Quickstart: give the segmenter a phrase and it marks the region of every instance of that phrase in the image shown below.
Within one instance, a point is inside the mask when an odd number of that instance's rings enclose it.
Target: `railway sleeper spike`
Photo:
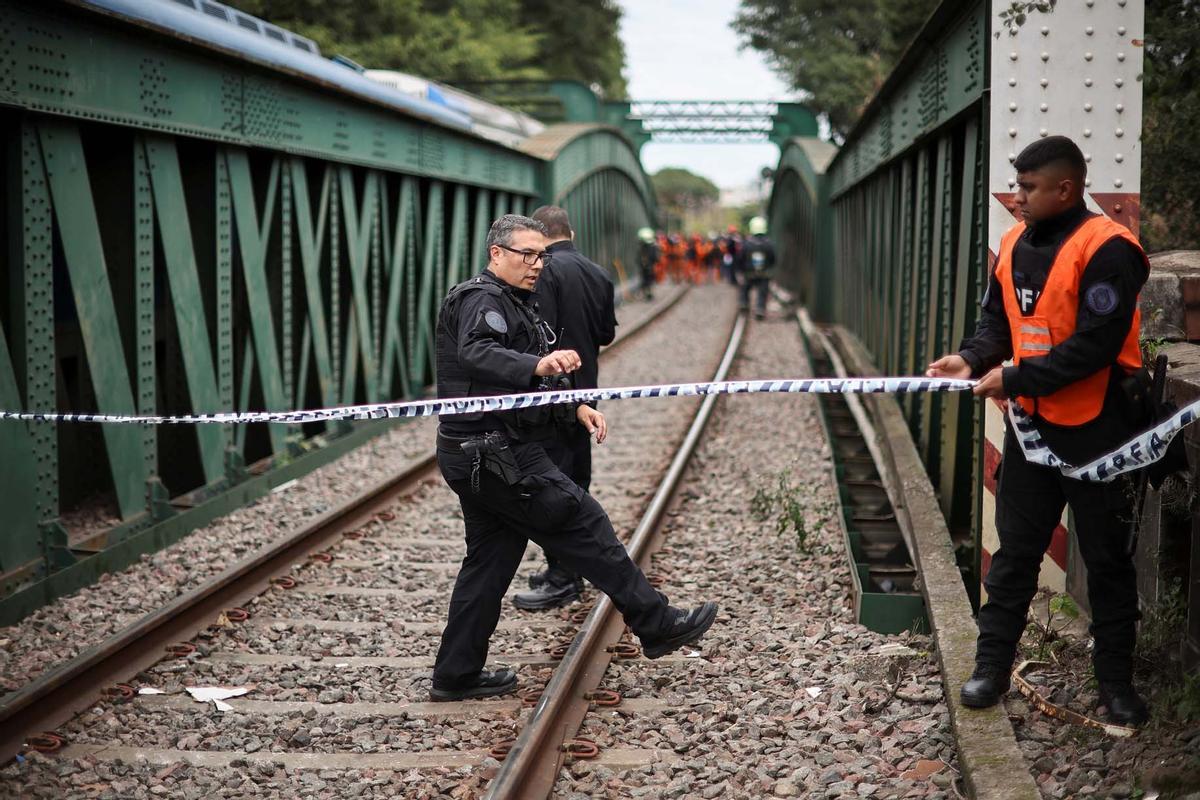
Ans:
[[[224,614],[225,618],[231,622],[243,622],[250,618],[250,612],[244,608],[240,607],[233,607],[225,610]]]
[[[530,688],[519,691],[518,694],[524,707],[535,707],[541,699],[544,691],[542,688]]]
[[[600,749],[596,742],[588,738],[577,737],[563,743],[561,747],[562,751],[575,759],[583,760],[594,759],[599,755]]]
[[[554,660],[562,660],[566,655],[571,645],[570,641],[553,646],[549,651],[550,658]]]
[[[177,658],[185,658],[197,652],[195,646],[187,642],[178,642],[166,646],[165,651],[170,655]]]
[[[584,693],[584,699],[597,706],[602,707],[613,707],[618,705],[622,702],[622,697],[619,692],[613,690],[603,689],[598,689]]]
[[[102,694],[106,699],[118,702],[124,702],[133,698],[137,692],[131,685],[123,683],[119,683],[112,686],[106,687],[102,690]]]
[[[382,511],[376,513],[373,518],[376,522],[384,523],[394,521],[396,518],[396,514],[391,511]]]
[[[569,618],[569,621],[574,624],[581,624],[585,622],[592,611],[591,607],[578,610],[571,614]]]
[[[361,529],[353,529],[343,533],[343,538],[350,540],[360,540],[366,537],[367,534]]]
[[[638,657],[642,653],[639,647],[629,642],[619,642],[607,647],[606,651],[613,654],[614,657],[620,659],[629,659]]]
[[[66,738],[59,734],[54,732],[43,732],[43,733],[30,736],[26,743],[29,748],[37,752],[47,754],[56,752],[62,749],[67,743]]]
[[[488,752],[489,756],[499,761],[504,761],[510,752],[516,741],[515,739],[507,739],[499,742],[491,747]]]
[[[294,588],[298,583],[296,579],[288,574],[271,579],[272,586],[285,590]]]
[[[327,564],[333,562],[334,558],[333,554],[326,551],[313,552],[308,557],[308,561],[315,563],[323,563]]]

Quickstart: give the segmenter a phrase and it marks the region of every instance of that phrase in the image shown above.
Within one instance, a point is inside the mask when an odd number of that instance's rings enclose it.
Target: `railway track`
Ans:
[[[432,482],[437,470],[430,459],[413,465],[285,539],[280,540],[23,690],[6,697],[0,709],[6,757],[28,744],[58,752],[68,762],[141,764],[158,776],[180,768],[211,773],[198,787],[277,769],[303,769],[432,773],[406,787],[416,797],[444,780],[481,788],[497,769],[483,756],[521,731],[490,796],[546,796],[557,770],[545,770],[535,794],[523,765],[563,759],[563,736],[546,735],[561,726],[560,705],[577,726],[606,659],[631,655],[625,647],[612,648],[624,627],[604,598],[585,616],[578,607],[561,614],[505,614],[495,640],[496,660],[522,667],[522,698],[443,704],[423,703],[429,666],[461,548],[456,504],[448,491]],[[672,491],[670,484],[653,488],[654,474],[669,466],[667,484],[677,482],[687,456],[671,455],[671,443],[683,439],[692,447],[702,426],[686,406],[703,406],[706,418],[712,403],[643,403],[639,413],[615,403],[610,409],[615,437],[597,452],[597,493],[619,530],[635,529],[629,547],[645,562]],[[696,362],[715,360],[733,311],[716,309],[702,298],[689,298],[692,308],[664,309],[664,316],[706,313],[717,329],[672,345],[692,352],[653,366],[660,380],[694,379]],[[610,384],[626,378],[617,360],[642,365],[663,353],[662,344],[629,329],[606,355],[605,378]],[[253,686],[244,698],[229,701],[234,716],[221,717],[183,693],[185,686]],[[606,753],[608,763],[635,762],[646,754]],[[526,723],[520,719],[540,686],[546,690]],[[557,673],[554,647],[571,641]],[[734,351],[726,346],[722,369],[727,369]],[[58,729],[60,734],[29,736],[30,732]],[[147,686],[167,694],[138,695]],[[526,560],[540,556],[532,546]]]

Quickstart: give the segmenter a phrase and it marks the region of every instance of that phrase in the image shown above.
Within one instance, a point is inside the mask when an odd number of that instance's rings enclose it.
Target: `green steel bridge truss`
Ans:
[[[182,413],[237,409],[275,410],[414,397],[432,383],[432,325],[445,290],[483,266],[485,234],[493,217],[555,201],[570,210],[583,249],[621,278],[635,261],[636,230],[654,219],[653,195],[633,144],[614,127],[596,123],[552,126],[516,151],[197,44],[151,33],[80,9],[1,0],[0,5],[0,135],[4,140],[2,223],[8,277],[0,286],[0,405],[6,408]],[[0,625],[9,623],[54,597],[71,591],[340,455],[387,428],[380,424],[136,427],[0,423]],[[99,509],[110,525],[79,524]]]
[[[784,145],[769,206],[771,230],[778,243],[788,288],[797,293],[818,320],[842,324],[863,342],[882,374],[920,374],[931,360],[954,349],[974,328],[977,305],[988,270],[986,234],[986,69],[989,41],[986,3],[945,3],[937,10],[834,156],[831,146],[813,138],[794,138]],[[968,589],[977,600],[981,525],[982,412],[971,397],[916,395],[903,398],[902,407],[959,549],[960,564],[969,574]]]

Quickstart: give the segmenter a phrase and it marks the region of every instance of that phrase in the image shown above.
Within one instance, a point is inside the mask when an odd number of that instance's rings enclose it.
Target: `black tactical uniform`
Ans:
[[[640,287],[644,300],[653,300],[653,288],[656,281],[655,269],[660,257],[660,249],[655,241],[640,242],[638,255],[640,279]]]
[[[754,235],[743,241],[735,263],[741,275],[740,294],[740,306],[742,310],[749,310],[751,288],[756,291],[755,316],[760,319],[765,316],[770,279],[776,260],[775,249],[772,242],[765,235]]]
[[[433,676],[435,699],[453,699],[451,692],[478,683],[505,594],[531,538],[571,570],[582,575],[610,597],[651,657],[698,638],[715,616],[715,606],[688,613],[669,608],[666,597],[654,589],[628,555],[601,506],[554,465],[541,443],[554,434],[548,408],[448,416],[440,422],[437,443],[438,464],[448,485],[459,497],[465,522],[467,551],[454,589]],[[452,289],[441,307],[436,333],[438,396],[444,398],[515,393],[539,388],[535,368],[547,348],[528,292],[509,286],[488,271]]]
[[[599,349],[613,341],[616,327],[614,288],[612,281],[603,270],[580,253],[571,241],[561,239],[546,248],[553,258],[542,271],[534,291],[538,312],[553,339],[552,346],[556,349],[575,350],[583,365],[570,376],[573,389],[597,388]],[[570,415],[556,426],[555,436],[545,443],[547,453],[563,473],[567,475],[585,492],[589,490],[592,472],[591,438],[586,428]],[[581,587],[578,575],[565,567],[547,552],[548,570],[531,580],[533,595],[519,595],[515,602],[521,608],[541,608],[565,604],[577,598]],[[559,598],[554,598],[555,589],[561,589]],[[550,584],[544,591],[538,587],[545,583]]]
[[[1067,502],[1075,515],[1076,541],[1087,567],[1096,677],[1102,683],[1131,681],[1138,605],[1133,561],[1126,548],[1133,503],[1128,478],[1108,483],[1088,483],[1064,477],[1059,470],[1027,463],[1010,428],[1006,433],[1003,458],[998,473],[996,524],[1000,542],[984,582],[989,597],[978,615],[977,662],[1007,670],[1011,666],[1037,584],[1042,559]],[[1134,246],[1117,237],[1100,246],[1086,266],[1079,283],[1080,300],[1075,333],[1039,358],[1027,358],[1002,372],[1007,397],[1045,397],[1072,383],[1113,365],[1131,326],[1139,292],[1149,273],[1145,259]],[[1097,419],[1077,427],[1057,426],[1035,415],[1036,427],[1053,452],[1069,463],[1082,464],[1122,443],[1150,421],[1130,411],[1122,400],[1121,383],[1126,374],[1114,368],[1102,410]],[[1059,247],[1091,214],[1083,204],[1058,216],[1030,224],[1015,245],[1012,258],[1013,287],[1023,316],[1033,312]],[[960,352],[977,378],[1012,355],[1011,334],[999,280],[993,275],[985,294],[975,335],[961,343]]]

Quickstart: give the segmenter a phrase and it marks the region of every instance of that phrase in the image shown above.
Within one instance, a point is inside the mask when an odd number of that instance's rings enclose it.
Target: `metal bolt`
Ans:
[[[1091,179],[1089,178],[1085,178],[1085,186],[1090,187],[1092,183]]]
[[[1092,157],[1091,153],[1085,153],[1084,156],[1085,161],[1090,163],[1092,159]]]
[[[1044,128],[1042,128],[1039,132],[1040,137],[1046,137],[1048,134],[1048,130]]]
[[[1122,128],[1118,128],[1114,131],[1115,137],[1119,138],[1123,137],[1124,133],[1124,132]]]
[[[1014,51],[1010,52],[1010,56],[1009,56],[1011,61],[1017,61],[1018,59],[1018,53]]]
[[[1126,31],[1127,30],[1125,26],[1118,26],[1117,31],[1118,35],[1125,35]]]
[[[1017,182],[1013,179],[1008,179],[1008,184],[1009,188],[1011,188],[1015,187],[1016,183]]]
[[[1090,8],[1094,5],[1094,0],[1085,0],[1085,4]]]
[[[1083,132],[1083,136],[1086,138],[1090,138],[1092,134],[1092,132],[1090,128],[1086,128]]]
[[[1115,107],[1115,110],[1119,113],[1123,112],[1124,108],[1123,104],[1121,103],[1117,103]]]
[[[1012,110],[1014,113],[1017,109],[1017,104],[1014,102],[1010,102],[1009,107],[1011,112]]]
[[[1015,162],[1016,156],[1016,154],[1010,152],[1008,155],[1008,159],[1010,162]]]
[[[1114,181],[1114,186],[1119,188],[1123,185],[1123,181],[1119,178],[1115,178]]]
[[[1085,103],[1084,106],[1084,110],[1088,112],[1090,112],[1091,111],[1093,107],[1091,103]]]
[[[1121,203],[1119,202],[1118,202],[1114,204],[1114,213],[1121,213],[1123,207]]]
[[[1087,51],[1084,55],[1085,60],[1090,62],[1093,58],[1093,53]]]
[[[1092,26],[1086,26],[1085,31],[1086,35],[1091,36],[1094,34],[1094,27]]]
[[[1044,103],[1040,104],[1040,106],[1041,112],[1046,112],[1048,109],[1048,104]]]
[[[1043,88],[1047,87],[1049,82],[1047,78],[1042,78],[1040,82],[1040,84]]]
[[[1017,85],[1017,81],[1015,77],[1010,77],[1008,83],[1011,87],[1015,87]]]
[[[1114,157],[1115,161],[1118,163],[1122,163],[1124,158],[1122,153],[1117,153]]]
[[[1084,82],[1085,86],[1090,87],[1093,85],[1093,80],[1089,77],[1090,78],[1085,78]]]
[[[1049,53],[1043,51],[1041,54],[1041,60],[1046,63],[1049,59]]]
[[[1041,28],[1041,32],[1043,36],[1047,36],[1049,33],[1049,29],[1046,25]]]
[[[1119,78],[1116,78],[1114,82],[1117,87],[1122,87],[1123,85],[1123,79],[1118,77]]]
[[[1125,53],[1121,52],[1120,51],[1117,55],[1117,59],[1119,62],[1123,62],[1126,58]]]
[[[1010,137],[1016,137],[1018,133],[1017,129],[1014,128],[1010,128],[1008,132]]]

